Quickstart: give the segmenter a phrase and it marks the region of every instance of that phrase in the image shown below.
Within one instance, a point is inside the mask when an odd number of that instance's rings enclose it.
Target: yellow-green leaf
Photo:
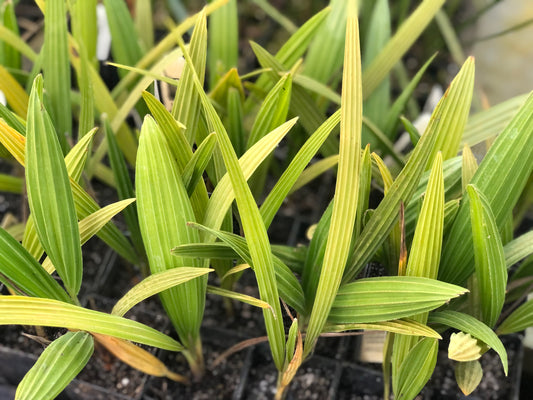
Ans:
[[[55,300],[38,298],[32,298],[20,296],[0,296],[0,325],[11,325],[15,324],[57,327],[63,327],[68,329],[95,332],[173,351],[180,351],[184,348],[179,342],[141,323],[124,318],[100,312],[86,309]]]
[[[20,400],[32,399],[33,400],[45,400],[54,399],[86,365],[94,351],[93,337],[86,332],[77,331],[79,332],[69,332],[52,342],[44,351],[35,364],[24,377],[17,388],[15,399]]]
[[[26,150],[26,176],[29,206],[33,216],[36,230],[40,241],[55,266],[71,297],[75,298],[81,286],[82,272],[82,260],[79,229],[73,197],[64,160],[54,127],[41,101],[42,91],[42,77],[38,76],[35,81],[31,93],[28,114]]]
[[[361,64],[359,42],[359,31],[355,1],[351,1],[348,5],[348,16],[346,30],[346,42],[344,64],[340,129],[339,165],[331,221],[320,278],[307,330],[304,354],[308,355],[312,351],[325,323],[341,282],[351,246],[351,239],[354,228],[358,197],[360,167],[362,108]]]
[[[480,361],[474,361],[460,362],[455,365],[455,375],[456,381],[463,394],[466,396],[470,395],[478,386],[481,381],[483,377],[483,370]]]
[[[99,232],[113,217],[135,201],[135,199],[127,199],[109,205],[89,215],[78,223],[80,235],[80,241],[82,245]],[[54,272],[55,268],[48,257],[42,262],[42,267],[50,274]]]
[[[114,306],[111,314],[115,315],[122,316],[137,304],[149,297],[168,289],[209,273],[214,270],[206,268],[182,267],[172,269],[162,272],[156,273],[144,279],[127,292]]]

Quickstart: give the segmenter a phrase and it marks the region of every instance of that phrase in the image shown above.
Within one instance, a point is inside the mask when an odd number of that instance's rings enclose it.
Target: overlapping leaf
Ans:
[[[407,317],[434,309],[444,304],[450,300],[467,292],[464,288],[427,278],[398,276],[390,277],[366,278],[344,285],[340,288],[329,315],[329,322],[342,324],[351,323],[364,323],[390,320]]]
[[[533,95],[528,98],[523,106],[506,128],[498,137],[483,160],[471,181],[485,196],[494,216],[496,224],[499,229],[503,226],[505,219],[516,203],[533,169]],[[465,198],[461,205],[444,246],[442,264],[439,275],[440,279],[450,282],[464,282],[474,271],[471,228],[467,222],[470,211],[469,199]]]
[[[82,270],[82,261],[80,239],[78,224],[73,197],[65,164],[54,127],[41,101],[42,91],[42,77],[37,77],[34,83],[31,94],[28,115],[26,150],[26,175],[29,205],[34,219],[36,229],[41,243],[54,264],[70,295],[75,298],[81,286]]]
[[[14,325],[12,324],[60,327],[76,330],[82,330],[104,334],[128,340],[173,351],[180,351],[184,348],[179,342],[141,323],[124,318],[86,309],[55,300],[39,298],[32,298],[20,296],[0,296],[0,324],[5,325]]]

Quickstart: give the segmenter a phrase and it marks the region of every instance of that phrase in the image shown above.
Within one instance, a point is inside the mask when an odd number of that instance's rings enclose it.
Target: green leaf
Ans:
[[[291,96],[292,78],[292,74],[285,74],[278,82],[265,98],[257,115],[250,133],[246,147],[249,148],[274,128],[285,122],[287,115]]]
[[[273,313],[264,310],[263,314],[274,362],[279,371],[283,368],[285,353],[285,339],[278,292],[275,277],[270,246],[267,233],[258,208],[248,185],[244,174],[223,124],[206,95],[198,78],[194,72],[194,84],[201,98],[202,104],[210,130],[216,131],[220,148],[239,210],[244,233],[248,241],[261,299],[273,306]],[[178,41],[188,63],[192,68],[192,61],[180,37]]]
[[[181,175],[193,155],[192,149],[184,133],[184,126],[177,122],[171,114],[166,109],[161,102],[148,92],[144,92],[143,97],[154,118],[157,122],[167,142],[169,148],[175,160],[178,171]],[[207,189],[201,180],[191,198],[191,203],[197,220],[203,220],[206,210],[208,199]]]
[[[524,104],[529,95],[525,94],[513,98],[491,107],[488,109],[480,111],[474,114],[468,119],[462,139],[462,144],[467,144],[471,147],[486,140],[496,136],[503,131],[519,110]]]
[[[289,329],[289,332],[287,337],[286,352],[285,364],[288,365],[292,359],[295,351],[297,338],[299,329],[298,322],[298,318],[294,318]]]
[[[421,391],[430,378],[437,363],[438,345],[437,340],[432,338],[424,338],[417,343],[411,350],[402,364],[397,379],[393,379],[393,385],[395,389],[395,397],[400,399],[411,400],[415,398],[417,394]]]
[[[458,208],[460,199],[455,198],[461,194],[461,189],[462,157],[454,157],[454,158],[444,161],[442,166],[443,168],[444,181],[445,199],[453,199],[445,202],[445,227],[448,220],[453,210]],[[412,237],[414,233],[416,223],[420,210],[431,171],[426,171],[421,178],[417,188],[412,196],[412,199],[407,206],[405,212],[405,221],[406,237]],[[453,218],[450,220],[453,222]]]
[[[144,49],[148,49],[154,47],[154,14],[152,9],[152,5],[151,1],[141,0],[137,0],[135,3],[135,28]]]
[[[96,132],[96,128],[94,130],[82,138],[80,140],[68,153],[65,157],[65,164],[71,180],[78,182],[84,169],[93,137]],[[44,250],[40,242],[35,228],[33,215],[30,215],[26,223],[26,227],[22,243],[25,248],[33,255],[35,259],[40,260],[44,252]],[[53,273],[53,268],[49,270]]]
[[[112,51],[114,60],[119,63],[129,65],[135,65],[143,56],[139,43],[139,39],[130,13],[125,2],[118,0],[103,0],[104,4],[112,39]],[[126,72],[118,70],[119,74],[122,78]]]
[[[183,347],[179,342],[141,323],[124,318],[100,312],[86,309],[55,300],[38,298],[31,298],[20,296],[0,296],[0,325],[10,325],[14,324],[59,327],[76,330],[83,330],[116,337],[172,351],[182,351]]]
[[[72,301],[55,279],[51,277],[31,255],[23,248],[21,244],[4,230],[0,228],[0,281],[10,287],[18,293],[34,297],[42,297],[60,300],[69,303]]]
[[[192,144],[196,138],[197,127],[201,112],[200,99],[194,87],[191,68],[186,64],[183,68],[181,76],[178,83],[172,109],[172,116],[178,121],[184,124],[186,128],[186,134],[188,143]],[[203,10],[201,16],[198,20],[191,37],[189,48],[194,65],[194,69],[198,73],[200,81],[204,83],[207,52],[207,29]],[[213,30],[209,32],[213,36]],[[210,70],[213,74],[216,70]],[[210,16],[212,19],[217,17]]]
[[[505,373],[507,376],[508,368],[507,353],[501,341],[491,329],[480,321],[470,315],[450,310],[442,311],[431,313],[428,322],[431,324],[443,324],[467,333],[481,341],[497,352],[500,357]]]
[[[437,153],[431,172],[427,187],[425,196],[412,243],[406,272],[407,276],[415,276],[436,279],[438,274],[442,244],[443,234],[444,212],[444,182],[442,168],[442,158],[440,153]]]
[[[289,195],[298,190],[325,172],[335,167],[338,163],[338,155],[333,155],[320,160],[312,164],[303,171],[297,179],[289,192]]]
[[[463,288],[427,278],[398,276],[392,277],[364,278],[340,287],[329,316],[329,322],[342,324],[351,323],[365,323],[391,320],[411,316],[434,309],[446,303],[451,299],[463,294],[468,291]]]
[[[316,292],[319,282],[328,235],[333,207],[333,202],[330,203],[322,215],[317,225],[312,237],[304,264],[302,275],[302,285],[304,292],[306,311],[304,316],[308,317],[310,315],[315,298]]]
[[[206,137],[198,147],[194,153],[193,156],[185,167],[182,175],[182,179],[187,189],[188,196],[191,196],[200,181],[205,170],[214,152],[216,144],[216,138],[214,132]]]
[[[135,201],[135,199],[126,199],[109,205],[92,213],[80,221],[78,225],[79,227],[81,245],[85,244],[88,240],[98,233],[113,217]],[[43,261],[42,266],[50,275],[55,269],[50,259],[48,257]]]
[[[211,14],[209,21],[210,25],[209,32],[209,69],[211,73],[210,82],[210,87],[213,88],[220,77],[222,76],[230,69],[237,66],[239,49],[237,0],[229,0],[226,4]]]
[[[227,94],[227,121],[228,133],[235,149],[236,153],[240,158],[244,151],[245,129],[243,125],[244,115],[242,100],[242,94],[236,87],[229,87]]]
[[[521,260],[533,254],[533,231],[524,234],[513,240],[505,245],[504,248],[505,262],[508,268],[509,268],[516,263]]]
[[[2,25],[9,29],[15,34],[19,36],[20,34],[17,19],[15,12],[15,4],[12,2],[4,2],[1,7],[0,15],[1,14]],[[18,50],[3,42],[0,53],[1,53],[2,65],[15,69],[21,69],[21,56]]]
[[[94,103],[100,113],[105,113],[111,121],[117,120],[117,125],[113,127],[113,131],[116,132],[117,140],[127,159],[130,164],[134,165],[137,147],[137,143],[127,125],[123,122],[125,115],[122,119],[116,117],[119,111],[115,102],[111,96],[107,87],[100,76],[98,72],[91,64],[85,64],[83,68],[87,68],[90,81],[88,85],[92,85],[93,96],[99,100]],[[107,143],[102,142],[96,151],[89,165],[88,172],[104,157]],[[70,59],[73,66],[78,76],[82,75],[82,62],[80,55],[71,48]],[[126,110],[129,112],[130,108]]]
[[[132,307],[151,296],[159,293],[165,290],[184,283],[213,271],[212,269],[206,268],[180,267],[172,269],[162,272],[156,273],[144,279],[127,292],[114,306],[110,314],[121,316],[125,315]]]
[[[425,325],[410,319],[405,318],[397,320],[369,323],[341,324],[326,324],[324,331],[327,332],[341,332],[351,330],[368,330],[373,331],[377,330],[406,335],[429,337],[439,339],[443,338],[434,330]]]
[[[238,254],[228,244],[220,242],[208,243],[186,244],[178,246],[172,249],[172,253],[178,256],[184,257],[199,258],[229,259],[236,259],[240,258]]]
[[[151,49],[142,57],[136,65],[136,68],[145,69],[164,56],[164,54],[168,52],[176,46],[176,37],[181,36],[193,28],[201,13],[197,13],[187,18],[181,23],[173,29]],[[135,80],[135,74],[131,72],[121,79],[121,80],[113,90],[113,97],[116,98]],[[214,0],[205,7],[205,14],[208,15],[225,4],[226,4],[228,0]]]
[[[93,337],[86,332],[77,331],[79,332],[69,332],[52,342],[44,351],[39,358],[36,363],[28,372],[20,383],[17,388],[15,399],[28,399],[43,400],[54,399],[76,376],[85,366],[93,353],[94,349]]]
[[[512,333],[519,332],[533,325],[533,300],[530,300],[523,304],[514,311],[500,324],[496,331],[498,335],[503,335]]]
[[[86,0],[84,1],[76,1],[71,6],[72,30],[74,37],[78,43],[83,43],[86,53],[88,61],[93,64],[96,62],[97,30],[97,0]]]
[[[431,154],[436,155],[438,149],[437,145],[447,136],[449,125],[453,123],[455,117],[456,103],[451,103],[450,98],[457,98],[456,93],[464,93],[464,88],[470,85],[471,76],[467,74],[460,74],[453,80],[448,89],[437,105],[424,134],[413,151],[407,163],[395,180],[393,185],[379,205],[366,225],[353,252],[343,278],[344,283],[352,280],[366,263],[375,253],[397,221],[399,208],[401,203],[408,204],[416,189],[423,172],[432,161]]]
[[[375,2],[370,20],[365,42],[363,56],[363,68],[369,65],[370,63],[382,49],[390,38],[391,30],[391,21],[388,0],[380,0]],[[372,94],[366,100],[363,107],[364,112],[364,116],[377,125],[378,129],[384,127],[386,120],[381,117],[386,114],[389,109],[390,97],[390,80],[387,76],[381,83]],[[362,144],[370,143],[372,148],[381,148],[381,145],[371,133],[368,127],[363,127],[362,134]]]
[[[182,181],[178,173],[176,165],[163,134],[153,119],[147,115],[142,126],[136,168],[136,186],[138,205],[139,222],[151,272],[156,273],[175,268],[187,266],[200,267],[204,264],[196,260],[172,256],[170,250],[176,245],[199,242],[198,232],[187,228],[187,222],[195,220],[193,210]],[[202,278],[168,289],[160,294],[164,306],[181,339],[190,350],[196,347],[199,336],[199,329],[203,314],[205,301],[206,279]]]
[[[86,133],[72,148],[65,157],[65,163],[69,176],[75,181],[79,182],[82,173],[85,167],[88,156],[90,153],[90,149],[92,145],[92,140],[98,128],[95,128],[90,131],[84,133]]]
[[[305,52],[308,48],[310,43],[319,31],[324,21],[331,11],[331,7],[326,7],[307,21],[287,40],[276,54],[275,59],[284,67],[292,66],[298,59],[302,57]],[[267,90],[269,86],[269,77],[264,73],[257,79],[256,86],[261,89]]]
[[[31,61],[36,62],[38,57],[37,53],[18,35],[7,27],[0,24],[0,39],[14,48]]]
[[[475,186],[468,184],[467,191],[470,202],[470,215],[474,248],[476,278],[478,287],[475,293],[481,297],[477,300],[481,307],[482,322],[491,327],[497,322],[504,304],[507,282],[507,271],[501,238],[488,202]]]
[[[123,155],[120,150],[115,136],[111,130],[109,120],[104,120],[104,130],[108,146],[108,155],[114,178],[116,185],[119,200],[124,200],[135,196],[132,182],[128,171],[126,162]],[[124,212],[124,218],[130,234],[131,239],[137,251],[142,254],[144,251],[144,245],[142,241],[137,213],[137,205],[132,203],[132,206],[127,208]]]
[[[298,120],[295,118],[278,127],[264,137],[247,151],[239,160],[239,165],[243,172],[245,179],[249,179],[252,174],[261,163],[276,147]],[[235,198],[235,194],[229,174],[226,174],[218,183],[211,196],[205,212],[205,216],[203,225],[215,229],[219,229],[226,214]],[[221,134],[217,133],[217,137]]]
[[[462,180],[461,178],[462,186],[462,192],[465,193],[469,184],[471,180],[478,168],[478,164],[476,159],[469,146],[466,143],[463,148],[462,159]]]
[[[41,101],[42,89],[42,77],[38,76],[33,84],[28,113],[26,151],[26,175],[29,206],[33,216],[39,240],[54,264],[70,295],[74,299],[78,293],[81,285],[82,273],[82,258],[78,222],[71,189],[65,164],[54,127]]]
[[[298,85],[294,85],[292,91],[290,109],[291,113],[298,116],[301,124],[310,136],[322,124],[325,118],[322,112],[307,91],[302,87]],[[275,84],[280,78],[280,74],[282,75],[286,73],[284,66],[273,56],[267,51],[256,43],[251,42],[252,49],[262,67],[272,69],[267,75]],[[324,146],[323,153],[327,155],[335,154],[338,150],[338,144],[335,144],[334,138],[330,138]]]
[[[81,97],[78,128],[78,138],[82,137],[94,127],[94,119],[95,99],[88,66],[89,62],[88,56],[84,44],[79,45],[77,50],[80,55],[81,66],[77,71],[77,79]],[[75,3],[84,3],[83,1]]]
[[[70,85],[71,87],[68,41],[67,19],[65,1],[63,0],[50,0],[45,3],[45,28],[43,70],[45,81],[44,85],[50,100],[51,110],[51,115],[57,129],[57,133],[63,154],[67,154],[68,148],[66,137],[72,136],[72,118],[70,96]]]
[[[437,151],[442,151],[443,159],[446,160],[456,156],[458,151],[463,133],[470,110],[471,102],[473,93],[475,65],[473,57],[469,57],[465,62],[459,72],[454,79],[458,86],[456,90],[447,92],[449,106],[442,116],[446,124],[447,134],[440,136],[430,160],[433,158]]]
[[[266,97],[260,108],[253,125],[245,148],[249,148],[273,129],[284,123],[286,120],[289,108],[292,90],[292,74],[290,73],[285,75],[279,80]],[[265,186],[268,169],[272,156],[269,156],[264,164],[259,166],[250,181],[250,188],[257,198],[261,195]]]
[[[455,375],[456,381],[463,394],[466,396],[470,395],[478,386],[481,381],[483,377],[483,370],[480,362],[476,360],[474,361],[462,362],[456,363],[455,368]]]
[[[385,122],[383,129],[387,137],[391,138],[395,135],[399,117],[413,93],[429,66],[435,58],[437,54],[435,53],[419,70],[392,105],[387,112]]]
[[[302,146],[282,175],[263,203],[260,208],[261,213],[266,226],[269,227],[273,219],[283,201],[291,191],[307,165],[316,154],[324,142],[340,121],[340,111],[337,111],[322,124],[316,131]]]
[[[495,222],[498,228],[502,227],[508,214],[514,207],[533,170],[533,157],[530,157],[533,146],[533,95],[531,95],[518,113],[507,127],[498,137],[483,160],[471,181],[485,197],[494,215]],[[463,282],[471,275],[474,270],[472,247],[472,234],[470,226],[466,222],[470,211],[469,198],[464,198],[444,246],[439,279],[458,283]]]
[[[4,192],[8,192],[18,194],[22,194],[24,183],[23,179],[21,178],[6,174],[0,174],[0,191]]]
[[[208,293],[222,296],[231,299],[237,300],[244,303],[257,307],[264,309],[271,309],[272,307],[267,303],[254,297],[250,296],[240,293],[225,289],[213,286],[208,285],[207,290]]]
[[[277,285],[282,299],[299,313],[303,313],[304,296],[300,284],[289,268],[277,257],[273,255],[273,266],[275,273]],[[239,256],[247,264],[253,267],[252,259],[250,253],[250,246],[246,239],[234,234],[227,232],[219,231],[197,224],[190,224],[188,225],[202,230],[218,238],[228,244]]]
[[[0,103],[0,121],[8,125],[19,133],[25,136],[26,132],[26,126],[25,121],[22,120],[4,105]],[[26,114],[24,114],[25,119]]]
[[[167,141],[170,150],[177,163],[178,170],[181,174],[186,165],[190,160],[193,155],[191,147],[183,131],[186,127],[178,122],[166,109],[163,104],[150,93],[145,91],[142,95],[155,120],[158,124]]]
[[[348,9],[348,5],[349,1],[343,0],[330,0],[331,11],[325,20],[315,38],[309,47],[304,70],[304,74],[317,80],[322,83],[326,83],[330,80],[334,73],[338,71],[343,64],[343,57],[345,49],[345,33],[347,21]]]
[[[351,1],[347,7],[348,13],[346,31],[346,41],[342,95],[339,164],[331,220],[320,277],[308,325],[304,353],[309,354],[314,348],[317,339],[323,328],[339,288],[351,247],[351,241],[354,228],[357,208],[359,185],[361,157],[362,96],[361,75],[361,64],[359,42],[359,30],[355,1]]]
[[[424,0],[418,7],[400,27],[385,47],[364,72],[363,79],[363,93],[366,98],[373,92],[387,75],[393,67],[401,58],[422,32],[432,19],[435,14],[442,6],[445,0]]]
[[[442,168],[442,156],[439,151],[434,161],[427,186],[426,193],[416,228],[405,274],[412,277],[422,277],[436,279],[438,272],[442,245],[444,216],[444,182]],[[395,336],[393,347],[392,364],[393,375],[400,372],[404,361],[417,342],[418,338],[399,336]],[[412,318],[424,325],[427,321],[427,314],[423,313]]]

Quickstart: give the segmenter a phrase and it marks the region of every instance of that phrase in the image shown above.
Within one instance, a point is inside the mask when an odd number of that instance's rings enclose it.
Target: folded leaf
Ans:
[[[393,378],[395,396],[400,399],[411,400],[415,398],[417,394],[421,391],[430,378],[437,363],[438,343],[436,339],[428,338],[423,338],[411,350],[402,364],[398,375],[395,379]]]
[[[326,324],[324,331],[327,332],[340,332],[352,330],[367,330],[372,331],[377,330],[406,335],[430,337],[438,339],[443,339],[436,331],[429,327],[413,320],[405,318],[403,319],[389,321],[370,323],[342,324]]]
[[[355,219],[358,203],[358,198],[361,158],[362,99],[361,72],[361,58],[359,40],[359,26],[356,11],[356,1],[345,2],[347,9],[347,22],[345,34],[346,39],[345,44],[340,131],[339,164],[331,219],[320,277],[308,325],[304,351],[305,356],[309,354],[314,348],[317,339],[322,331],[340,285],[351,247],[351,242],[355,224]]]
[[[496,332],[500,335],[508,334],[521,331],[533,325],[533,300],[530,300],[523,304],[514,311],[499,325]]]
[[[204,263],[198,260],[182,258],[173,256],[170,251],[176,245],[199,242],[198,232],[187,227],[187,222],[195,219],[192,206],[163,133],[151,117],[147,115],[142,126],[136,168],[136,185],[139,222],[151,272],[155,274],[174,268],[186,266],[201,267]],[[160,296],[170,318],[187,347],[192,349],[196,346],[205,303],[206,276],[164,291]]]
[[[505,373],[507,376],[508,368],[507,353],[502,343],[496,334],[488,327],[480,321],[470,315],[450,310],[442,311],[431,313],[428,322],[430,324],[443,324],[470,334],[496,351],[500,357]]]
[[[24,377],[17,388],[15,399],[25,400],[23,399],[46,400],[55,398],[76,376],[85,366],[93,353],[94,349],[93,339],[91,335],[86,332],[77,331],[79,332],[69,332],[52,342],[43,352],[35,364]]]
[[[26,172],[28,200],[40,241],[56,268],[58,273],[71,297],[75,298],[81,286],[82,272],[82,257],[78,224],[73,197],[65,164],[54,127],[41,101],[42,91],[42,77],[38,76],[34,82],[30,98],[27,127],[26,156]]]
[[[156,273],[144,279],[127,292],[114,306],[111,314],[121,316],[127,313],[132,307],[151,296],[152,296],[172,287],[182,284],[200,276],[207,274],[214,270],[207,268],[180,267],[172,269],[162,272]]]
[[[481,308],[482,322],[491,327],[497,322],[504,304],[507,284],[507,268],[505,262],[503,246],[498,228],[488,202],[483,195],[474,185],[468,185],[467,191],[470,202],[470,215],[474,247],[476,279],[478,287],[475,293],[480,297],[475,303],[480,304]]]
[[[455,377],[458,385],[465,396],[469,395],[477,388],[483,377],[483,370],[480,361],[469,361],[467,362],[460,362],[455,365]]]
[[[506,218],[514,207],[533,170],[533,158],[530,153],[533,146],[533,95],[530,95],[523,106],[506,128],[498,137],[487,153],[470,182],[474,185],[484,194],[493,213],[498,229],[502,228]],[[469,198],[464,198],[448,236],[443,249],[442,263],[438,278],[450,282],[459,283],[464,282],[474,271],[471,228],[467,222],[470,211]]]
[[[329,316],[329,322],[345,324],[350,323],[367,323],[397,319],[414,315],[434,309],[446,303],[451,299],[464,294],[467,290],[457,286],[426,278],[397,276],[391,277],[365,278],[342,286],[339,290]]]
[[[72,301],[65,291],[58,283],[55,279],[51,277],[31,255],[27,251],[22,245],[4,230],[0,228],[0,281],[10,287],[16,292],[29,296],[36,297],[43,297],[58,300],[69,303]]]
[[[135,321],[101,312],[86,309],[59,301],[40,298],[31,298],[20,296],[0,296],[0,325],[11,325],[15,324],[57,327],[62,327],[73,330],[82,330],[90,332],[95,332],[173,351],[180,351],[184,348],[179,342],[147,326]]]

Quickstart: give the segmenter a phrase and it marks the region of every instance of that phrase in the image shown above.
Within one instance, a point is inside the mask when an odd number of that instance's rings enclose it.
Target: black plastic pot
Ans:
[[[0,387],[0,400],[12,400],[17,386],[29,369],[33,366],[37,359],[34,355],[29,354],[0,345],[0,375],[2,384]],[[59,400],[134,400],[131,397],[125,396],[108,389],[75,379],[67,387],[57,398]]]

